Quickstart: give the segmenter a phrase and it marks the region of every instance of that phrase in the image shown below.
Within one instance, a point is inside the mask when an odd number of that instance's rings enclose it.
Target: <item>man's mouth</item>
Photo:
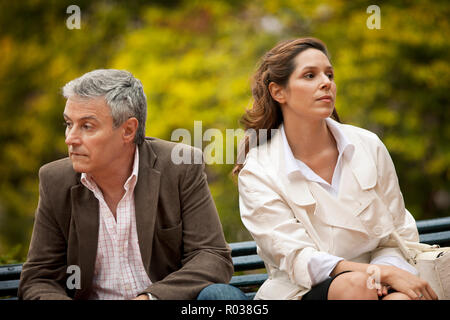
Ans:
[[[87,155],[79,153],[73,152],[68,153],[71,155],[69,156],[77,156],[78,157],[85,156]]]

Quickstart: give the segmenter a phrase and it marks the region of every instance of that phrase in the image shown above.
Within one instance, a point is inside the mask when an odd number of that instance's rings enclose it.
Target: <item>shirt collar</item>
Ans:
[[[354,149],[354,144],[350,142],[344,133],[335,121],[329,118],[325,118],[327,125],[336,141],[337,146],[340,158],[347,152],[351,158],[351,152],[350,150]],[[282,138],[284,147],[285,161],[286,172],[288,176],[289,175],[297,170],[304,174],[305,171],[302,165],[306,166],[303,162],[295,158],[289,145],[285,132],[284,128],[284,124],[282,124],[281,127]]]
[[[330,118],[326,118],[326,122],[332,134],[336,141],[338,150],[340,155],[342,155],[346,149],[350,146],[354,146],[348,139],[341,129],[338,126],[337,122],[333,120]]]
[[[127,191],[131,188],[133,190],[135,186],[137,181],[138,176],[139,162],[139,153],[138,148],[136,145],[135,151],[133,165],[132,173],[131,174],[126,181],[124,185],[125,190]],[[80,179],[83,185],[94,193],[99,191],[97,185],[91,176],[83,172]]]

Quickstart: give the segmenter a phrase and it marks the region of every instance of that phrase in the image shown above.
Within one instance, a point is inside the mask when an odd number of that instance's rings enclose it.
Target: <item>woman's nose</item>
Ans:
[[[330,87],[332,82],[331,83],[331,79],[326,75],[323,75],[321,79],[322,81],[320,85],[321,89],[325,88],[329,88]]]

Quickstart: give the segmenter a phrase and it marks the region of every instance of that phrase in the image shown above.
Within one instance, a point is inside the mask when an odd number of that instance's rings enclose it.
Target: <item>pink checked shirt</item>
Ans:
[[[138,149],[136,149],[133,166],[133,170],[131,175],[124,184],[125,194],[118,204],[116,212],[117,222],[111,211],[104,200],[102,192],[90,176],[84,173],[81,176],[81,182],[92,192],[99,202],[99,225],[98,244],[93,281],[93,289],[90,299],[118,300],[135,298],[141,291],[149,286],[151,282],[144,268],[140,252],[137,234],[135,213],[134,192],[138,176],[139,160]]]

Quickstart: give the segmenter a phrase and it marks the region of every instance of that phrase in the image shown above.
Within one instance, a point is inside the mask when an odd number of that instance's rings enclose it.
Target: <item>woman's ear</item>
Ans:
[[[270,93],[273,99],[279,103],[280,104],[284,104],[286,101],[285,95],[285,91],[283,87],[274,82],[270,82],[270,83],[268,87]]]
[[[132,117],[128,119],[123,123],[123,138],[125,142],[133,142],[137,132],[138,126],[138,120],[134,117]]]

